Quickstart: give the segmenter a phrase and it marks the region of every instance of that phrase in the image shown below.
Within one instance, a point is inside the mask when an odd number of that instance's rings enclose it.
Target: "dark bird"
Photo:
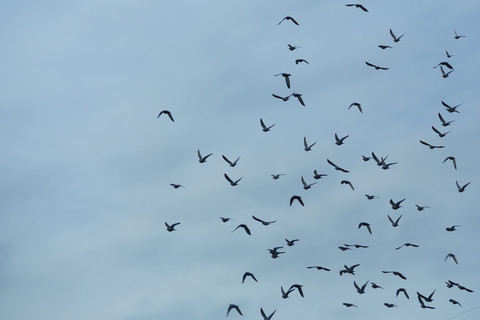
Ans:
[[[294,92],[294,93],[291,94],[295,97],[296,97],[302,106],[305,106],[305,104],[302,97],[302,94],[299,94]]]
[[[303,291],[302,289],[303,285],[297,284],[293,284],[289,289],[289,290],[292,289],[292,290],[297,289],[297,290],[302,298],[304,297]]]
[[[199,162],[202,163],[206,162],[208,157],[209,157],[213,154],[211,153],[209,154],[204,157],[203,158],[200,152],[200,150],[197,150],[197,154],[199,159]]]
[[[439,118],[442,123],[442,127],[443,126],[445,127],[450,125],[454,120],[450,121],[446,122],[448,121],[445,121],[443,117],[442,117],[440,113],[438,113]]]
[[[341,277],[343,273],[348,273],[354,275],[355,275],[354,269],[360,265],[361,264],[357,264],[353,265],[349,267],[346,265],[344,265],[344,267],[345,269],[339,271]]]
[[[463,306],[457,301],[453,299],[449,299],[449,303],[450,302],[455,305],[455,304],[460,306],[461,307]]]
[[[418,211],[422,211],[427,208],[431,208],[428,206],[424,206],[416,205]]]
[[[369,12],[368,11],[362,4],[346,4],[346,6],[350,6],[348,7],[355,6],[353,7],[359,8],[365,12]]]
[[[397,305],[389,303],[384,303],[385,306],[389,308],[397,307]]]
[[[304,206],[304,203],[301,197],[297,195],[295,195],[291,197],[290,200],[290,207],[295,199],[296,200],[303,206]]]
[[[446,54],[447,58],[450,58],[454,55],[449,54],[449,53],[446,49]]]
[[[291,74],[285,73],[281,73],[274,75],[277,76],[281,76],[285,78],[285,83],[286,81],[287,88],[290,88],[290,78],[288,78],[292,75]]]
[[[443,78],[447,78],[451,72],[452,73],[454,70],[455,69],[450,70],[452,71],[446,72],[445,71],[443,68],[443,66],[440,66],[440,68],[442,75]]]
[[[447,160],[451,160],[453,163],[453,165],[456,171],[457,167],[456,162],[456,158],[452,156],[448,156],[448,158],[447,156],[443,162],[444,164]]]
[[[275,180],[279,179],[280,177],[281,176],[286,174],[271,174],[272,178]]]
[[[308,152],[309,151],[311,150],[313,146],[318,142],[316,140],[313,144],[309,145],[307,142],[306,137],[304,137],[304,150]]]
[[[408,247],[412,246],[413,247],[419,247],[419,245],[414,244],[410,243],[406,242],[408,243],[405,243],[402,245],[396,248],[396,250],[398,250],[403,247],[405,246]]]
[[[374,289],[383,289],[383,287],[382,287],[377,284],[373,282],[371,282],[371,287]]]
[[[307,269],[314,269],[327,271],[331,271],[330,269],[320,266],[308,266]]]
[[[296,59],[295,62],[296,64],[303,63],[301,62],[309,64],[309,62],[307,60],[303,59]]]
[[[336,165],[328,159],[327,158],[327,162],[335,168],[335,170],[338,170],[346,173],[350,172]]]
[[[382,166],[385,164],[385,160],[388,158],[388,154],[386,158],[381,157],[380,161],[377,156],[376,156],[374,152],[372,152],[372,157],[375,161],[378,166]]]
[[[453,107],[452,107],[443,101],[441,101],[442,105],[446,107],[446,110],[450,113],[455,113],[453,112],[459,113],[459,111],[455,109],[463,104],[463,103],[457,105]]]
[[[158,114],[157,119],[163,114],[169,115],[168,116],[173,123],[174,121],[173,117],[171,113],[171,112],[167,110],[164,110],[162,111]]]
[[[373,158],[371,158],[371,157],[362,155],[362,160],[364,161],[368,161]]]
[[[432,130],[436,133],[437,133],[440,138],[445,137],[450,131],[451,133],[451,130],[447,132],[443,133],[438,130],[433,126],[432,125]]]
[[[390,166],[397,164],[397,162],[387,163],[383,162],[382,167],[380,167],[384,170],[386,170],[390,169]]]
[[[403,37],[405,33],[398,37],[396,37],[391,28],[390,30],[390,34],[392,37],[394,41],[395,42],[399,42],[402,37]]]
[[[301,48],[300,46],[296,46],[289,44],[287,44],[288,47],[290,51],[293,51],[299,48]]]
[[[351,103],[348,109],[349,109],[353,106],[357,107],[360,112],[363,113],[362,108],[360,103],[354,102],[352,103]]]
[[[390,203],[392,207],[393,210],[396,210],[400,208],[401,206],[402,208],[401,203],[407,199],[403,199],[397,202],[394,202],[393,199],[390,199]]]
[[[229,182],[231,186],[237,186],[239,181],[244,177],[239,178],[238,180],[234,181],[225,173],[224,176],[228,182]]]
[[[182,185],[178,184],[172,184],[174,183],[170,184],[174,189],[177,189],[181,187],[186,188]]]
[[[288,101],[291,95],[284,97],[278,96],[280,95],[272,94],[272,96],[278,99],[280,99],[284,101]]]
[[[346,180],[342,180],[341,183],[342,184],[346,184],[350,186],[353,191],[355,190],[351,182]]]
[[[310,184],[307,184],[304,179],[302,175],[301,179],[302,185],[303,183],[303,188],[306,190],[310,189],[312,185],[316,184],[318,182],[314,182]]]
[[[382,50],[389,48],[393,48],[391,46],[385,45],[378,45],[379,48],[384,49]]]
[[[243,315],[239,307],[237,306],[239,305],[231,304],[230,304],[227,310],[227,318],[229,314],[229,312],[233,309],[235,309],[239,314],[243,316]]]
[[[275,309],[268,317],[267,317],[265,313],[261,307],[260,313],[261,311],[261,314],[264,319],[265,320],[271,320],[276,311]]]
[[[279,26],[284,20],[288,20],[292,22],[297,25],[299,25],[297,21],[293,18],[289,16],[287,16],[283,18],[278,24]]]
[[[252,215],[252,218],[257,221],[261,223],[263,224],[261,225],[268,226],[270,224],[274,223],[278,220],[270,221],[265,221],[256,217]]]
[[[267,132],[270,131],[270,130],[275,124],[272,125],[267,127],[264,123],[262,119],[260,119],[260,123],[262,127],[263,132]]]
[[[233,220],[233,218],[221,217],[220,218],[222,221],[223,222],[225,223],[231,220]]]
[[[355,244],[343,244],[347,247],[354,247],[358,249],[359,248],[367,248],[370,246]]]
[[[236,231],[239,228],[243,228],[248,235],[252,235],[251,234],[250,230],[247,225],[243,224],[241,224],[237,226],[232,232]]]
[[[397,289],[396,293],[396,297],[399,297],[397,296],[401,293],[403,293],[407,299],[409,299],[409,296],[406,290],[407,289],[402,288],[398,288],[400,289]]]
[[[439,62],[441,63],[437,64],[438,65],[432,68],[437,68],[438,66],[442,66],[441,65],[453,70],[453,67],[447,62]]]
[[[251,277],[255,282],[259,282],[258,281],[255,277],[253,273],[249,272],[245,272],[242,277],[242,285],[247,277]]]
[[[167,231],[170,232],[177,230],[175,229],[175,225],[176,226],[180,224],[180,222],[175,223],[171,225],[169,225],[166,221],[165,224],[166,228],[167,226]]]
[[[431,149],[440,148],[444,148],[444,146],[435,146],[421,140],[419,140],[420,142],[421,143],[427,146]]]
[[[449,257],[453,259],[453,260],[458,266],[458,262],[455,255],[451,253],[448,253],[445,258],[444,261],[445,263],[446,261]]]
[[[282,298],[285,299],[289,297],[288,295],[295,289],[293,288],[290,287],[289,290],[288,289],[286,293],[283,288],[282,286],[281,288]]]
[[[458,35],[455,29],[454,28],[454,32],[455,36],[454,37],[455,39],[466,38],[466,36],[462,35]]]
[[[357,285],[355,281],[354,280],[354,285],[357,290],[358,293],[361,294],[365,293],[365,289],[366,287],[369,282],[370,281],[368,281],[360,287]]]
[[[448,288],[453,288],[451,287],[456,286],[459,284],[450,280],[449,279],[446,283]]]
[[[425,304],[422,297],[423,297],[422,295],[417,292],[417,297],[419,302],[421,306],[421,308],[426,309],[424,308],[431,309],[435,309],[435,307],[425,305]]]
[[[368,66],[375,68],[377,70],[387,70],[390,68],[378,66],[374,64],[370,63],[366,61],[365,62],[367,65]]]
[[[222,155],[222,157],[231,167],[235,167],[236,166],[238,161],[239,161],[240,157],[239,157],[233,162],[232,162],[224,155]]]
[[[359,229],[363,226],[365,226],[370,234],[372,234],[371,227],[369,223],[365,222],[361,222],[358,226],[358,230]]]
[[[365,195],[368,200],[371,200],[375,198],[380,198],[378,196],[365,194]]]
[[[459,284],[457,284],[457,287],[461,290],[463,290],[471,293],[474,292],[474,291],[463,286]]]
[[[454,225],[450,227],[448,227],[447,226],[446,231],[451,232],[455,231],[457,227],[460,227],[460,225]]]
[[[317,170],[314,170],[314,176],[313,178],[317,180],[322,178],[323,177],[327,176],[327,174],[318,174]]]
[[[459,185],[458,181],[456,181],[457,188],[460,193],[464,192],[466,187],[472,182],[469,182],[466,184],[462,186]]]
[[[395,271],[381,271],[384,273],[391,273],[405,280],[407,279],[406,277],[399,272]]]
[[[347,307],[358,307],[354,304],[350,303],[343,303],[343,305],[345,305]]]
[[[285,239],[285,242],[286,240],[288,246],[293,246],[297,240],[298,242],[299,240],[300,239],[295,239],[291,240]]]
[[[335,143],[336,145],[340,145],[344,144],[344,140],[350,136],[348,135],[347,135],[343,137],[342,136],[341,140],[335,132],[335,138],[336,142]]]
[[[286,252],[281,252],[277,250],[283,248],[284,247],[276,247],[272,249],[268,249],[270,253],[272,258],[274,259],[278,258],[280,254],[284,254]]]
[[[394,220],[388,215],[387,215],[389,220],[391,223],[393,227],[397,227],[398,225],[399,220],[401,219],[402,215],[400,215],[400,216],[396,221],[392,221]]]
[[[339,246],[338,248],[343,251],[351,250],[351,248],[347,247]]]

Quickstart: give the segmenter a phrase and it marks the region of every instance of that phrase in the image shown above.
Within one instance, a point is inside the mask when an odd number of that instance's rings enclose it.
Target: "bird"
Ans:
[[[460,290],[464,290],[471,293],[474,292],[474,291],[463,286],[459,284],[457,284],[457,286]]]
[[[453,299],[449,299],[449,303],[450,302],[455,305],[455,304],[460,306],[461,307],[463,306],[457,301]]]
[[[421,143],[427,146],[431,149],[442,148],[444,148],[444,146],[435,146],[421,140],[419,140],[420,142]]]
[[[395,42],[399,42],[402,37],[403,37],[405,33],[398,37],[396,37],[391,28],[390,30],[390,34],[392,37],[394,41]]]
[[[444,261],[445,263],[446,261],[449,257],[453,259],[453,260],[458,266],[458,262],[455,255],[451,253],[448,253],[445,258]]]
[[[358,230],[359,229],[363,226],[365,226],[370,234],[372,234],[371,227],[369,223],[365,222],[361,222],[358,226]]]
[[[221,221],[225,223],[231,220],[233,220],[233,218],[224,217],[220,217],[221,220],[223,220]]]
[[[385,164],[385,160],[388,158],[388,154],[384,159],[382,156],[380,161],[377,156],[376,156],[374,152],[372,152],[372,158],[374,159],[378,166],[382,166]]]
[[[422,211],[427,208],[431,208],[428,206],[424,206],[416,205],[418,211]]]
[[[303,59],[296,59],[295,62],[297,64],[301,63],[302,62],[303,62],[307,64],[309,64],[309,62],[307,60]]]
[[[339,246],[338,248],[343,251],[352,250],[351,248],[347,247]]]
[[[293,284],[289,289],[289,290],[292,289],[292,290],[297,289],[297,290],[302,298],[303,297],[304,297],[303,291],[302,289],[303,285],[297,284]]]
[[[286,174],[271,174],[272,178],[275,180],[279,179],[280,177],[281,176]]]
[[[437,67],[442,65],[448,68],[453,70],[453,67],[447,62],[439,62],[441,63],[437,64],[438,65],[432,68],[437,68]]]
[[[327,268],[320,266],[307,266],[307,269],[314,269],[328,271],[332,271],[328,268]]]
[[[343,303],[343,305],[345,305],[347,307],[358,307],[354,304],[350,303]]]
[[[445,137],[450,131],[451,133],[451,130],[447,132],[443,133],[438,130],[433,126],[431,126],[432,130],[436,133],[437,133],[440,138]]]
[[[458,35],[455,29],[454,28],[454,32],[455,36],[454,37],[455,39],[466,38],[466,36],[462,35]]]
[[[302,106],[305,106],[305,104],[302,97],[302,94],[299,94],[294,92],[293,91],[292,96],[296,97]]]
[[[169,184],[175,189],[177,189],[181,187],[186,188],[182,185],[178,184],[171,183],[173,184]]]
[[[312,185],[316,184],[318,182],[314,182],[310,184],[307,184],[304,179],[302,175],[301,179],[302,185],[303,183],[303,188],[306,190],[310,189]]]
[[[405,246],[408,247],[412,246],[413,247],[419,247],[419,245],[413,244],[408,242],[406,243],[405,243],[402,245],[396,248],[395,250],[399,250],[401,248]]]
[[[308,152],[309,151],[311,151],[312,147],[318,142],[316,141],[312,144],[310,146],[307,142],[306,137],[304,137],[304,150]]]
[[[262,117],[260,120],[260,123],[262,127],[263,132],[267,132],[270,131],[270,130],[275,124],[272,125],[267,127],[264,123]]]
[[[388,215],[387,215],[389,220],[391,223],[393,227],[397,227],[398,225],[399,220],[401,219],[402,215],[400,215],[400,216],[396,221],[392,221],[394,220]]]
[[[200,150],[197,150],[197,153],[199,160],[200,163],[204,163],[208,160],[206,159],[212,155],[212,153],[211,153],[203,157],[200,152]]]
[[[435,309],[435,307],[425,305],[424,301],[422,299],[423,296],[417,292],[417,297],[419,302],[421,306],[421,308],[426,309],[424,308],[431,309]]]
[[[397,307],[397,305],[389,303],[384,303],[385,306],[389,308]]]
[[[281,73],[274,75],[277,76],[281,76],[285,78],[285,83],[286,81],[287,88],[290,88],[290,78],[291,74],[285,73]]]
[[[171,225],[169,225],[166,221],[165,223],[166,228],[167,226],[167,231],[170,232],[177,230],[176,228],[175,230],[175,226],[176,226],[180,224],[180,222],[174,223]]]
[[[380,198],[378,196],[365,194],[365,195],[368,200],[371,200],[375,198]]]
[[[404,294],[407,299],[409,299],[409,296],[405,288],[399,288],[398,290],[397,288],[396,295],[397,298],[399,294],[402,293]]]
[[[369,12],[368,11],[362,4],[346,4],[346,6],[353,6],[357,8],[359,8],[365,12]]]
[[[361,113],[363,113],[362,108],[360,103],[354,102],[352,103],[351,103],[348,109],[349,109],[353,106],[356,106]]]
[[[453,107],[452,107],[443,101],[441,101],[442,105],[446,107],[446,110],[450,113],[455,113],[453,112],[459,113],[459,111],[455,109],[463,104],[463,103],[457,105]]]
[[[293,51],[299,48],[301,48],[300,46],[296,46],[289,44],[287,44],[288,47],[290,51]]]
[[[354,269],[360,265],[361,264],[357,264],[353,265],[349,267],[346,265],[344,265],[344,267],[345,269],[339,271],[341,277],[343,273],[348,273],[354,275],[355,275],[355,273]]]
[[[384,273],[392,273],[392,274],[397,276],[405,280],[407,279],[404,275],[397,271],[381,271]]]
[[[252,218],[257,221],[262,223],[262,225],[267,226],[270,224],[274,223],[278,220],[270,221],[265,221],[256,217],[252,215]]]
[[[229,314],[232,309],[235,309],[239,314],[243,316],[243,315],[238,305],[232,304],[231,303],[228,307],[227,312],[227,318]]]
[[[370,63],[366,61],[365,60],[366,65],[374,68],[377,70],[387,70],[390,68],[378,66],[374,64]]]
[[[443,78],[447,78],[451,72],[452,73],[454,70],[455,69],[450,70],[452,71],[446,72],[445,71],[443,68],[443,66],[440,66],[440,68],[442,75]]]
[[[249,272],[245,272],[242,277],[242,285],[247,277],[251,277],[255,282],[259,282],[258,281],[254,275],[253,273]]]
[[[290,287],[287,291],[286,293],[281,285],[281,288],[282,298],[285,299],[289,297],[288,295],[295,289]]]
[[[427,297],[426,297],[418,292],[417,293],[417,297],[422,300],[426,302],[433,302],[433,296],[436,290],[435,290]]]
[[[239,157],[233,162],[232,162],[224,155],[222,155],[222,157],[231,167],[235,167],[236,166],[238,161],[239,161],[240,157]]]
[[[455,231],[457,227],[460,227],[460,225],[454,225],[450,227],[448,227],[447,226],[446,231],[451,232]]]
[[[454,286],[458,286],[458,283],[454,282],[450,280],[449,279],[446,283],[448,288],[452,288]]]
[[[288,101],[291,95],[284,97],[278,96],[280,95],[272,94],[272,96],[278,99],[285,101],[285,102]]]
[[[472,182],[469,182],[462,186],[459,185],[458,181],[456,181],[456,183],[458,191],[459,192],[461,193],[465,191],[465,188]]]
[[[348,247],[352,247],[352,246],[358,249],[359,248],[367,248],[370,246],[355,244],[343,244]]]
[[[248,235],[251,235],[251,232],[247,225],[243,224],[241,224],[237,226],[232,232],[236,231],[239,228],[243,228]]]
[[[379,289],[377,288],[382,289],[384,288],[382,287],[377,284],[373,282],[371,282],[371,287],[374,289]]]
[[[366,162],[367,161],[371,160],[373,158],[371,157],[362,155],[362,160]]]
[[[457,167],[456,162],[456,158],[452,156],[448,156],[448,158],[447,156],[443,162],[444,164],[447,160],[451,160],[453,163],[453,165],[456,171]]]
[[[283,18],[277,25],[280,25],[284,20],[288,20],[292,22],[297,25],[299,25],[297,21],[293,18],[291,16],[287,16]]]
[[[335,170],[341,171],[346,173],[350,172],[349,171],[342,168],[336,165],[328,159],[327,158],[327,162],[335,168]]]
[[[265,320],[271,320],[276,311],[275,309],[268,317],[267,317],[265,313],[262,308],[260,310],[261,314],[264,319]]]
[[[390,169],[390,165],[391,166],[399,163],[395,162],[389,163],[388,164],[384,162],[383,163],[381,168],[384,170]]]
[[[446,54],[447,58],[450,58],[454,55],[449,54],[448,50],[446,50]]]
[[[441,122],[442,122],[442,126],[444,126],[445,127],[450,125],[454,120],[450,121],[448,121],[448,122],[444,120],[444,119],[440,113],[438,113],[438,116]]]
[[[347,135],[343,137],[342,136],[341,140],[335,132],[335,138],[336,142],[334,143],[337,145],[341,145],[345,143],[343,141],[350,136],[348,135]]]
[[[231,186],[237,186],[239,181],[244,177],[239,178],[238,180],[234,181],[225,173],[224,176],[228,182],[229,182]]]
[[[282,248],[284,247],[276,247],[272,249],[268,249],[270,253],[272,258],[274,259],[278,258],[280,254],[284,254],[285,252],[278,251],[278,249]]]
[[[394,202],[393,199],[390,199],[390,203],[392,207],[392,209],[396,210],[400,208],[401,207],[403,206],[399,205],[404,201],[407,200],[405,198],[397,202]]]
[[[302,196],[295,195],[291,197],[290,200],[290,207],[295,199],[296,200],[303,206],[304,206],[304,203],[301,197]]]
[[[346,184],[350,186],[353,191],[355,190],[351,182],[347,180],[343,180],[342,179],[341,184]]]
[[[300,239],[295,239],[291,240],[285,239],[285,242],[286,240],[288,246],[293,246],[297,240],[298,242],[299,240]]]
[[[327,174],[318,174],[317,170],[314,170],[314,176],[313,178],[317,180],[322,178],[323,177],[327,176]]]
[[[170,111],[168,110],[164,110],[162,111],[158,114],[157,119],[163,114],[165,114],[169,117],[172,122],[174,122],[173,116],[172,115]]]
[[[384,49],[382,50],[389,48],[393,48],[391,46],[385,45],[378,45],[379,48]]]
[[[358,293],[361,294],[365,293],[365,289],[366,287],[369,282],[370,281],[368,281],[360,287],[357,285],[355,281],[354,280],[354,285],[357,290]]]

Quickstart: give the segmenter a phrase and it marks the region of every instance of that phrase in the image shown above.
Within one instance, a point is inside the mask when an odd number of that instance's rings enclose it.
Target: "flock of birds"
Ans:
[[[368,155],[361,155],[363,162],[371,161],[384,170],[390,169],[398,162],[387,162],[388,156],[378,156],[373,152]],[[428,295],[416,290],[416,296],[420,309],[436,309],[433,299],[436,289]],[[280,284],[278,293],[285,300],[295,291],[304,298],[303,284],[294,283],[286,290]],[[366,294],[369,287],[375,290],[384,288],[376,283],[368,280],[360,285],[354,279],[353,286],[358,294]],[[328,174],[320,173],[315,169],[313,173],[314,182],[308,182],[304,176],[299,177],[304,190],[309,190]],[[442,78],[448,78],[454,69],[449,61],[442,61],[433,68],[440,68]],[[282,101],[287,101],[292,97],[296,98],[301,105],[306,106],[301,93],[294,92],[287,96],[272,94],[273,97]],[[359,263],[350,266],[346,265],[338,272],[340,276],[347,275],[355,276],[356,268],[361,265]],[[286,253],[281,245],[267,250],[273,260]],[[231,302],[227,307],[226,313],[227,317],[234,312],[243,317],[243,313],[240,306]],[[230,186],[234,187],[239,185],[243,177],[234,177],[224,172],[224,178]],[[354,249],[368,249],[369,245],[355,244],[346,244],[338,247],[342,252]],[[454,288],[470,293],[474,291],[460,284],[449,279],[446,283],[447,288]],[[441,100],[442,105],[449,114],[459,114],[458,109],[463,103],[453,106]],[[301,206],[306,206],[301,195],[295,194],[289,198],[289,207],[297,203]],[[287,88],[291,89],[291,73],[277,73],[273,76],[282,78]],[[395,297],[402,296],[409,301],[411,292],[402,286],[395,290]],[[398,200],[390,199],[389,203],[394,213],[401,208],[406,199]],[[393,228],[399,227],[403,214],[396,216],[386,215]],[[253,234],[246,223],[239,223],[231,232],[242,230],[249,236]],[[358,229],[364,229],[371,235],[373,234],[372,225],[365,220],[358,223]],[[213,153],[203,153],[197,149],[197,155],[199,163],[206,163]],[[249,279],[255,282],[259,281],[253,272],[246,271],[241,278],[242,284]],[[266,123],[264,119],[260,118],[261,130],[266,133],[271,131],[275,124]],[[233,160],[222,154],[222,159],[232,168],[239,164],[240,156]],[[381,270],[385,274],[390,274],[403,280],[407,280],[406,276],[397,270]],[[335,132],[335,144],[339,146],[345,144],[350,135],[340,136]],[[337,171],[344,173],[351,172],[326,158],[327,163]],[[403,40],[405,33],[398,36],[390,28],[389,32],[394,44]],[[444,117],[439,111],[438,116],[442,127],[450,127],[455,120],[446,121]],[[292,17],[286,16],[277,24],[290,23],[296,26],[301,25]],[[309,142],[305,136],[303,142],[305,152],[311,151],[317,142]],[[330,272],[332,268],[319,265],[312,265],[305,268],[321,271]],[[426,146],[430,149],[442,149],[445,145],[439,145],[420,140],[421,144]],[[419,248],[419,244],[407,242],[393,249],[399,250],[403,248]],[[252,215],[253,220],[267,226],[277,222],[277,220],[268,221]],[[444,263],[451,259],[455,265],[459,263],[456,255],[450,252],[445,255]],[[158,114],[157,119],[163,116],[167,117],[173,122],[175,121],[172,114],[169,110],[163,110]],[[165,222],[166,230],[172,233],[181,222],[170,223]],[[452,131],[443,132],[433,125],[432,129],[439,138],[443,138]],[[459,193],[464,192],[470,183],[455,182]],[[362,105],[358,102],[352,102],[348,107],[348,111],[353,107],[363,114]],[[377,70],[385,71],[390,69],[365,61],[366,65]],[[455,170],[457,170],[457,162],[455,157],[450,155],[443,160],[443,162],[451,161]],[[276,310],[267,315],[261,307],[260,313],[264,320],[272,319]],[[355,191],[354,184],[343,178],[340,183]],[[285,244],[289,247],[295,246],[299,239],[285,239]],[[370,12],[361,4],[346,4],[347,7],[356,7],[365,12]],[[446,232],[455,232],[461,225],[453,225],[445,228]],[[278,180],[286,173],[271,173],[271,179]],[[425,205],[415,204],[416,210],[421,211],[431,208]],[[393,49],[391,45],[381,44],[377,46],[382,50]],[[383,304],[388,308],[395,308],[399,306],[389,301]],[[365,194],[366,200],[374,200],[380,197],[370,194]],[[342,302],[343,306],[349,308],[358,306],[351,302]],[[235,219],[228,217],[220,217],[222,223],[227,223]],[[307,60],[301,58],[295,60],[295,64],[303,63],[310,64]],[[301,47],[288,44],[288,49],[293,52]],[[186,187],[177,183],[170,183],[172,187],[176,189]],[[466,38],[454,30],[454,39]],[[462,306],[456,299],[450,298],[449,302],[455,305]],[[446,50],[447,60],[453,56]]]

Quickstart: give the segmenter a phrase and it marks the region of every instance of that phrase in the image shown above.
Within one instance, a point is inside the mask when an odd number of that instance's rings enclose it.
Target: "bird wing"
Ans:
[[[366,61],[365,63],[369,66],[376,68],[377,68],[377,66]]]
[[[229,181],[232,185],[233,182],[227,174],[225,172],[224,176],[228,182]]]
[[[264,130],[265,128],[266,130],[266,127],[261,117],[260,122],[260,123]]]
[[[302,106],[305,106],[304,102],[301,96],[297,96],[298,99]]]
[[[226,156],[222,155],[222,157],[225,161],[231,165],[233,164]]]
[[[390,34],[395,41],[397,39],[392,30],[391,28],[390,30]]]
[[[432,125],[432,130],[435,132],[439,135],[441,135],[441,133],[433,126]]]
[[[294,18],[290,17],[290,19],[294,24],[299,25],[298,23]]]
[[[420,142],[421,143],[427,146],[431,147],[431,145],[430,144],[425,142],[421,140],[419,140]]]
[[[287,87],[290,88],[290,81],[288,76],[286,76],[285,79]]]
[[[253,219],[262,223],[266,222],[252,215],[252,217]]]
[[[305,148],[309,148],[308,147],[307,141],[305,136],[304,139],[304,144]]]
[[[394,225],[394,221],[392,219],[389,215],[387,215],[389,220],[390,221],[392,225]]]

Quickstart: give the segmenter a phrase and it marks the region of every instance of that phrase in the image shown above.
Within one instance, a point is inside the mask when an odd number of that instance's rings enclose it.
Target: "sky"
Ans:
[[[369,13],[337,1],[217,1],[121,1],[102,0],[73,1],[3,1],[0,5],[0,123],[2,156],[0,160],[0,319],[192,320],[225,318],[229,304],[239,305],[244,317],[231,310],[228,319],[261,319],[260,308],[275,319],[301,318],[350,319],[479,319],[480,275],[478,199],[480,175],[477,167],[480,112],[477,108],[480,64],[479,3],[475,1],[423,1],[408,6],[396,1],[363,1]],[[416,292],[428,295],[435,290],[431,309],[421,309]],[[373,154],[395,163],[384,171],[372,160],[361,160]],[[303,284],[304,299],[295,291],[283,300],[280,288],[288,289],[293,284]],[[453,65],[454,71],[445,79],[436,65],[443,61]],[[288,96],[294,92],[302,94],[305,106],[292,96],[286,103],[271,95]],[[273,260],[267,250],[281,246],[285,253]],[[359,263],[354,274],[339,275],[340,269]],[[449,279],[475,292],[446,287]],[[354,285],[369,281],[364,294],[358,294]],[[292,195],[302,196],[305,206],[289,202]],[[212,153],[205,163],[198,163],[197,149],[204,155]],[[370,246],[341,251],[345,243]],[[411,299],[395,295],[397,288],[405,288]],[[448,113],[442,102],[458,107],[458,113]],[[247,270],[255,275],[259,282],[241,278]],[[389,202],[405,199],[398,210],[393,210]],[[378,71],[366,65],[366,61],[390,69]],[[224,176],[241,179],[237,186],[231,186]],[[373,233],[358,227],[360,222],[369,222]],[[291,73],[289,87],[278,73]],[[233,168],[221,156],[240,160]],[[251,236],[240,228],[232,232],[240,223],[249,226]],[[300,177],[315,185],[304,191]],[[327,159],[350,172],[335,171]],[[461,185],[471,182],[462,193],[457,191],[456,180]],[[400,271],[407,280],[381,271]],[[164,114],[157,118],[161,110],[170,110],[174,123]],[[442,127],[437,113],[453,124]],[[274,127],[263,133],[259,120]],[[251,217],[277,222],[265,226]],[[343,145],[336,145],[334,135],[346,138]],[[453,130],[441,139],[431,126],[443,132]],[[164,223],[180,223],[169,233]],[[303,138],[315,145],[306,153]],[[292,247],[287,246],[285,239],[300,239]],[[458,169],[444,158],[454,155]],[[394,42],[388,30],[404,37]],[[396,248],[409,241],[419,247]],[[418,140],[445,148],[430,149]],[[314,180],[313,170],[328,176]],[[458,266],[450,257],[445,261],[448,252],[456,255]],[[394,229],[387,216],[400,221]],[[360,102],[363,113],[349,105]],[[305,268],[320,265],[332,271]],[[467,37],[455,40],[454,30]],[[284,19],[287,15],[293,17],[300,25]],[[290,52],[287,43],[301,47]],[[459,224],[453,233],[444,229]],[[459,301],[463,307],[450,303],[448,299]],[[294,64],[300,57],[309,63]],[[355,189],[340,183],[349,180]],[[285,174],[275,181],[271,174]],[[379,196],[369,201],[364,194]],[[415,205],[429,206],[419,212]],[[233,218],[224,224],[219,217]],[[384,289],[371,288],[372,281]],[[358,307],[345,308],[345,301]],[[378,44],[392,46],[383,51]],[[185,186],[174,190],[172,183]],[[383,303],[398,305],[388,309]]]

